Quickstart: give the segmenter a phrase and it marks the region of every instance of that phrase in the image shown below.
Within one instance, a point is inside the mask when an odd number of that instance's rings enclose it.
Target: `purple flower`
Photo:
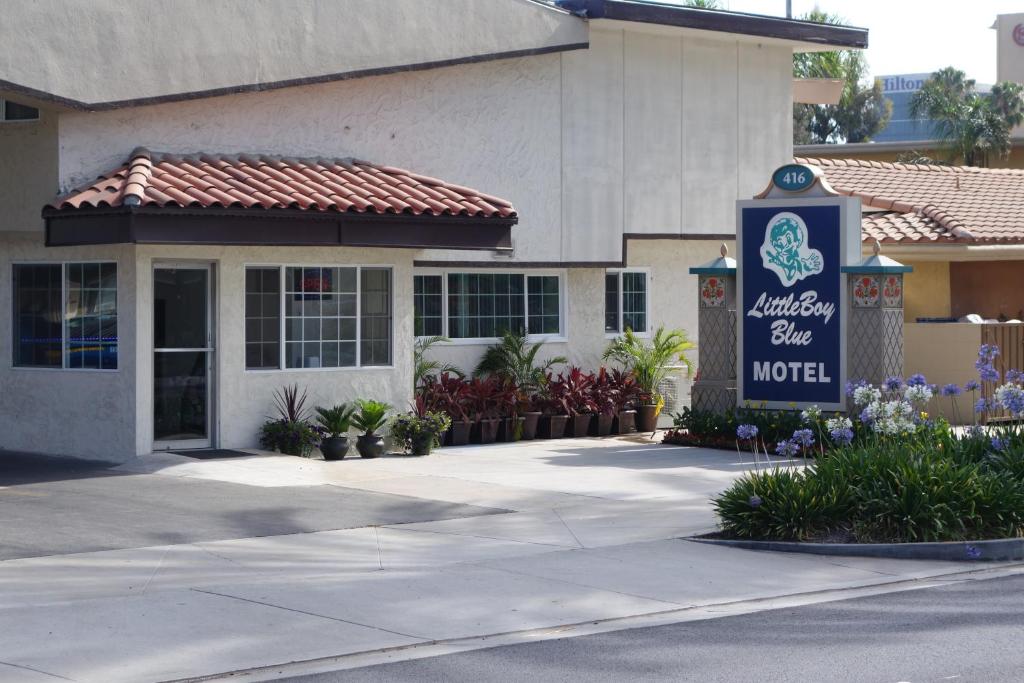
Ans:
[[[941,395],[951,397],[959,396],[961,392],[960,386],[954,383],[944,385],[941,389]]]
[[[977,364],[986,364],[990,363],[1000,354],[1000,350],[997,345],[989,344],[982,344],[979,348]]]
[[[1020,383],[1023,378],[1024,380],[1024,374],[1020,370],[1014,369],[1008,369],[1005,374],[1005,381],[1013,383]]]
[[[800,429],[793,432],[792,441],[805,448],[810,447],[814,444],[815,441],[813,433],[811,429]]]
[[[778,442],[776,452],[779,456],[786,457],[794,457],[799,453],[800,447],[795,441],[789,440],[785,440]]]
[[[1000,380],[1000,373],[991,365],[986,365],[979,368],[979,376],[982,381],[997,382]]]
[[[974,408],[975,412],[981,413],[987,411],[989,408],[989,402],[984,398],[979,398],[975,403]]]
[[[927,385],[927,381],[923,374],[917,373],[910,376],[906,381],[906,386],[922,386]]]
[[[893,376],[885,379],[883,383],[884,389],[890,392],[898,392],[902,390],[903,386],[903,379],[897,376]]]
[[[869,383],[863,379],[853,380],[846,382],[845,388],[845,392],[848,397],[852,397],[856,390],[861,387],[869,386]]]
[[[993,436],[990,441],[992,448],[996,451],[1001,452],[1005,450],[1008,444],[1007,439],[997,436]]]
[[[839,429],[835,429],[830,432],[830,436],[835,443],[841,445],[849,445],[855,436],[851,428],[839,428]]]
[[[754,495],[749,497],[748,502],[751,508],[756,509],[762,505],[762,500],[758,495]]]
[[[742,424],[737,427],[737,437],[742,440],[750,440],[755,438],[758,433],[758,429],[755,425],[747,424]]]
[[[976,380],[970,380],[964,384],[964,391],[972,391],[970,392],[976,391],[980,389],[980,383]]]

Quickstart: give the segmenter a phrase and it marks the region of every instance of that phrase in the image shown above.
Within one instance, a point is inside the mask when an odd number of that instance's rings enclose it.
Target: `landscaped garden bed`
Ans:
[[[1011,370],[1003,374],[994,369],[997,348],[983,345],[977,365],[981,380],[999,384],[989,399],[975,399],[980,383],[932,387],[919,375],[904,381],[893,377],[879,387],[856,382],[848,388],[855,409],[850,416],[827,416],[812,408],[787,419],[801,422],[791,435],[766,442],[763,428],[747,422],[735,426],[735,441],[755,452],[754,467],[713,501],[721,526],[720,538],[753,541],[866,544],[963,542],[1024,537],[1024,436],[1020,427],[1024,412],[1024,385],[1021,373]],[[1013,421],[994,426],[953,429],[945,419],[930,417],[924,409],[936,391],[955,399],[966,392],[972,399],[971,409],[979,420],[988,410],[1001,409],[1013,416]],[[805,456],[806,467],[781,468],[767,460],[769,450],[791,462]]]

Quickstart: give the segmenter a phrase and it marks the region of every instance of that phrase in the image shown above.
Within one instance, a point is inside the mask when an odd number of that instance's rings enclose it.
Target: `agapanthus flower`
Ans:
[[[975,412],[981,413],[985,412],[989,409],[990,405],[989,401],[984,398],[979,398],[975,403],[974,408]]]
[[[978,356],[978,361],[976,361],[976,367],[980,364],[987,364],[992,362],[1000,353],[1000,349],[997,345],[991,344],[983,344],[979,347]]]
[[[909,387],[919,386],[923,386],[927,385],[927,381],[924,375],[919,373],[917,373],[910,376],[906,381],[906,385]]]
[[[800,447],[797,443],[791,440],[785,440],[778,442],[776,452],[779,456],[786,457],[794,457],[799,453]]]
[[[933,395],[932,389],[926,384],[918,384],[910,385],[908,381],[908,386],[905,391],[904,398],[911,403],[923,405],[930,401]]]
[[[996,451],[1001,452],[1005,450],[1008,445],[1008,440],[999,436],[993,436],[990,441],[991,447]]]
[[[863,423],[868,424],[872,422],[876,417],[877,403],[872,403],[865,407],[861,412],[858,419]]]
[[[830,431],[845,429],[852,429],[852,421],[846,417],[834,417],[836,418],[831,418],[826,421],[826,428]]]
[[[961,389],[959,385],[954,383],[944,385],[941,389],[941,395],[948,397],[955,397],[961,395]]]
[[[836,444],[843,445],[849,445],[852,441],[854,437],[854,432],[849,428],[837,428],[830,431],[830,437]]]
[[[899,392],[903,387],[903,379],[897,376],[893,376],[885,379],[883,383],[884,390],[891,392]]]
[[[816,422],[821,418],[821,409],[816,405],[812,405],[801,412],[801,419],[806,424],[810,424]]]
[[[980,389],[980,383],[976,380],[970,380],[964,384],[964,391],[972,391],[970,392],[976,391]]]
[[[991,365],[985,365],[978,369],[979,373],[979,377],[982,381],[993,382],[998,382],[1000,379],[1000,373]]]
[[[981,426],[977,425],[971,425],[967,430],[965,435],[969,438],[980,438],[985,436],[985,431]]]
[[[995,390],[994,395],[996,403],[1016,416],[1024,415],[1024,388],[1016,384],[1003,384]]]
[[[737,437],[742,440],[749,440],[754,438],[758,435],[758,430],[757,426],[749,424],[742,424],[737,427]]]
[[[860,379],[862,380],[853,380],[846,382],[845,389],[846,396],[852,397],[857,389],[868,385],[866,380]]]
[[[854,391],[853,396],[855,404],[859,406],[865,406],[881,399],[881,393],[879,389],[869,385],[858,386]]]
[[[1005,381],[1012,383],[1021,383],[1021,380],[1024,379],[1024,374],[1020,370],[1014,369],[1008,369],[1005,374]]]
[[[748,502],[751,508],[758,508],[762,503],[762,498],[756,495],[754,495],[749,497]]]
[[[806,448],[810,447],[814,444],[815,440],[813,433],[811,429],[800,429],[793,432],[792,441]]]

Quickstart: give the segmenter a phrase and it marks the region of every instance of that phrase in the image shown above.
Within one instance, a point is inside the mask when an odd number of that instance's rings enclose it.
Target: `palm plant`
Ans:
[[[692,371],[692,363],[684,354],[696,346],[689,340],[684,330],[679,329],[668,331],[662,326],[657,329],[649,343],[640,338],[630,329],[612,342],[603,354],[604,360],[614,360],[631,372],[642,393],[658,404],[662,400],[657,387],[668,373],[670,363],[676,360]]]
[[[439,343],[449,341],[447,337],[439,336],[418,337],[414,344],[414,388],[420,386],[421,382],[428,376],[443,373],[447,373],[461,377],[465,376],[462,371],[449,363],[436,360],[428,360],[425,355],[433,346]]]
[[[354,415],[352,419],[352,424],[358,429],[364,432],[365,436],[375,436],[380,429],[384,426],[387,421],[387,414],[392,408],[389,404],[373,400],[361,400],[358,402],[359,412]]]
[[[317,421],[324,430],[332,437],[339,437],[347,434],[351,426],[356,407],[345,403],[342,403],[331,408],[315,407]]]
[[[488,347],[482,359],[474,371],[474,376],[494,375],[512,383],[522,392],[533,393],[543,386],[553,366],[568,363],[568,359],[562,356],[557,356],[538,363],[537,356],[544,342],[528,344],[526,335],[506,332],[499,343]]]
[[[934,73],[912,97],[910,109],[912,117],[929,119],[935,135],[953,160],[961,160],[967,166],[987,166],[990,154],[1007,155],[1011,149],[1011,130],[1024,120],[1024,102],[1021,85],[1007,82],[994,85],[990,94],[977,93],[974,79],[967,79],[964,73],[952,67],[946,67]]]

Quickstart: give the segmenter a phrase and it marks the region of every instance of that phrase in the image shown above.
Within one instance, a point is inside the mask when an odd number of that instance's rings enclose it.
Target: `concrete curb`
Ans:
[[[714,539],[690,537],[683,540],[753,550],[814,554],[819,555],[954,561],[1007,561],[1024,559],[1024,538],[953,542],[853,544],[838,544]]]

